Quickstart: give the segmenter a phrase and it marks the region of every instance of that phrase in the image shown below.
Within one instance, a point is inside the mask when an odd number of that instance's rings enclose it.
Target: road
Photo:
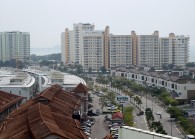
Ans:
[[[124,104],[124,107],[129,106],[130,106],[134,107],[133,115],[134,117],[134,127],[145,130],[148,130],[147,123],[144,115],[137,116],[137,113],[140,111],[134,106],[136,105],[131,104],[133,103],[127,103],[129,104]],[[116,93],[116,95],[124,95],[120,90],[115,88],[107,87],[108,89]],[[101,85],[100,83],[100,86],[106,87],[106,85]]]
[[[182,136],[180,132],[181,131],[179,131],[174,123],[175,122],[171,122],[170,114],[169,114],[161,107],[157,105],[156,101],[152,98],[151,97],[151,100],[147,99],[147,102],[145,97],[142,97],[142,106],[140,106],[144,109],[145,109],[147,104],[147,107],[152,109],[153,110],[153,114],[155,119],[155,121],[160,121],[162,123],[163,127],[163,128],[168,134],[169,135],[180,138],[184,138],[183,134]],[[162,116],[162,118],[160,118],[160,115],[155,114],[158,112],[160,112]]]
[[[142,104],[141,109],[145,111],[147,104],[147,108],[151,108],[153,110],[153,114],[156,121],[160,121],[162,123],[163,127],[163,128],[168,134],[169,135],[180,138],[184,138],[184,137],[180,132],[176,126],[174,122],[171,121],[170,114],[169,114],[161,107],[156,104],[154,100],[153,102],[147,98],[147,100],[146,102],[146,98],[142,97]],[[145,115],[139,116],[136,115],[137,111],[137,110],[133,112],[134,115],[135,127],[138,128],[146,130],[148,130],[147,125],[145,118]],[[126,95],[119,90],[115,88],[107,87],[109,89],[115,92],[116,92],[117,95]],[[161,112],[162,118],[160,118],[160,115],[157,115],[156,112]],[[101,85],[100,83],[100,86],[106,87],[106,85]],[[152,99],[151,97],[150,99]]]
[[[109,134],[109,132],[108,123],[104,122],[105,116],[106,115],[101,114],[98,116],[94,116],[95,120],[95,124],[91,127],[91,138],[94,139],[101,139],[105,137],[105,136]],[[93,103],[92,101],[93,107],[93,108],[94,113],[96,109],[100,109],[101,112],[101,106],[99,104],[99,98],[98,96],[91,93],[91,97],[93,97]]]

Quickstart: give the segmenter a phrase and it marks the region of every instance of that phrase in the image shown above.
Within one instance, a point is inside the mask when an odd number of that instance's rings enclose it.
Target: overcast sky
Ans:
[[[60,35],[64,30],[66,28],[72,29],[73,23],[94,23],[97,30],[103,30],[107,25],[110,26],[110,32],[114,34],[130,34],[131,30],[135,30],[137,34],[152,34],[154,30],[158,30],[161,37],[167,36],[171,31],[177,35],[190,35],[190,52],[191,50],[190,60],[195,62],[195,0],[1,0],[0,5],[0,32],[9,31],[15,31],[30,32],[31,36],[31,47],[52,47],[56,45],[60,45]]]

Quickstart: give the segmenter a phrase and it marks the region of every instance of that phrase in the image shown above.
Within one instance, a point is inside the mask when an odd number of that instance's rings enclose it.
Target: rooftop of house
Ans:
[[[67,92],[63,90],[61,86],[57,85],[54,85],[43,91],[38,95],[34,98],[28,101],[12,112],[0,125],[0,133],[2,138],[11,138],[16,139],[21,138],[29,138],[36,139],[48,137],[51,135],[60,137],[63,139],[86,139],[88,138],[80,127],[80,122],[72,118],[74,111],[79,109],[81,104],[81,97],[73,93]]]
[[[179,74],[175,72],[157,71],[146,71],[138,69],[130,69],[123,67],[119,67],[115,69],[116,71],[120,72],[124,72],[136,74],[141,74],[147,76],[151,76],[157,78],[161,78],[168,81],[176,82],[180,84],[189,83],[193,83],[191,84],[195,83],[195,80],[192,79],[185,76],[186,75],[182,76],[179,76]]]
[[[112,115],[112,119],[114,119],[118,117],[119,118],[123,119],[123,114],[121,112],[117,112]]]
[[[25,98],[23,97],[12,94],[2,91],[0,91],[0,113],[4,111],[4,110],[8,108],[14,104],[16,104],[18,102],[23,100]]]

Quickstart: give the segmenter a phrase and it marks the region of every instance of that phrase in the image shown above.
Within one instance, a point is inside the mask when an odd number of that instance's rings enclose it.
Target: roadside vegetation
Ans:
[[[167,112],[171,114],[171,118],[174,118],[177,125],[178,123],[182,129],[185,133],[195,135],[195,126],[190,123],[190,119],[186,117],[184,113],[181,109],[177,108],[178,103],[175,99],[171,97],[170,93],[167,92],[165,88],[161,88],[159,89],[156,87],[149,87],[138,84],[134,81],[131,81],[123,77],[107,77],[102,76],[98,77],[97,80],[95,80],[102,84],[108,84],[110,83],[112,87],[116,88],[120,90],[127,95],[134,99],[135,103],[139,106],[137,107],[141,107],[142,102],[141,101],[140,96],[148,96],[148,95],[156,99],[159,103],[165,107],[169,107],[168,108]],[[152,119],[148,118],[150,124],[151,121],[150,127],[154,130],[159,133],[166,134],[166,133],[161,126],[162,126],[161,123],[160,123],[153,121],[151,122]],[[152,116],[149,114],[148,114],[148,115]]]
[[[148,123],[148,125],[151,131],[155,131],[157,133],[163,134],[167,135],[166,131],[164,130],[162,125],[159,120],[158,122],[156,121],[154,121],[154,117],[151,109],[150,108],[146,108],[145,112],[146,116],[146,119]]]
[[[178,122],[176,123],[179,123],[182,128],[182,130],[189,134],[195,135],[195,126],[193,125],[192,124],[187,118],[188,117],[187,113],[186,113],[180,109],[176,107],[169,107],[167,110],[168,113],[170,113],[170,118],[176,119],[174,120]]]
[[[134,123],[133,116],[132,112],[133,114],[133,108],[131,107],[125,107],[124,110],[123,114],[124,116],[124,121],[125,125],[130,126],[135,126],[133,125]]]

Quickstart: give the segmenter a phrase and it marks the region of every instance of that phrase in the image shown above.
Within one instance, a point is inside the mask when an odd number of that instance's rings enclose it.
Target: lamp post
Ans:
[[[146,93],[146,109],[147,107],[147,91]]]
[[[152,104],[152,113],[153,111],[153,98],[151,98]]]
[[[171,119],[171,137],[172,135],[172,117]]]

